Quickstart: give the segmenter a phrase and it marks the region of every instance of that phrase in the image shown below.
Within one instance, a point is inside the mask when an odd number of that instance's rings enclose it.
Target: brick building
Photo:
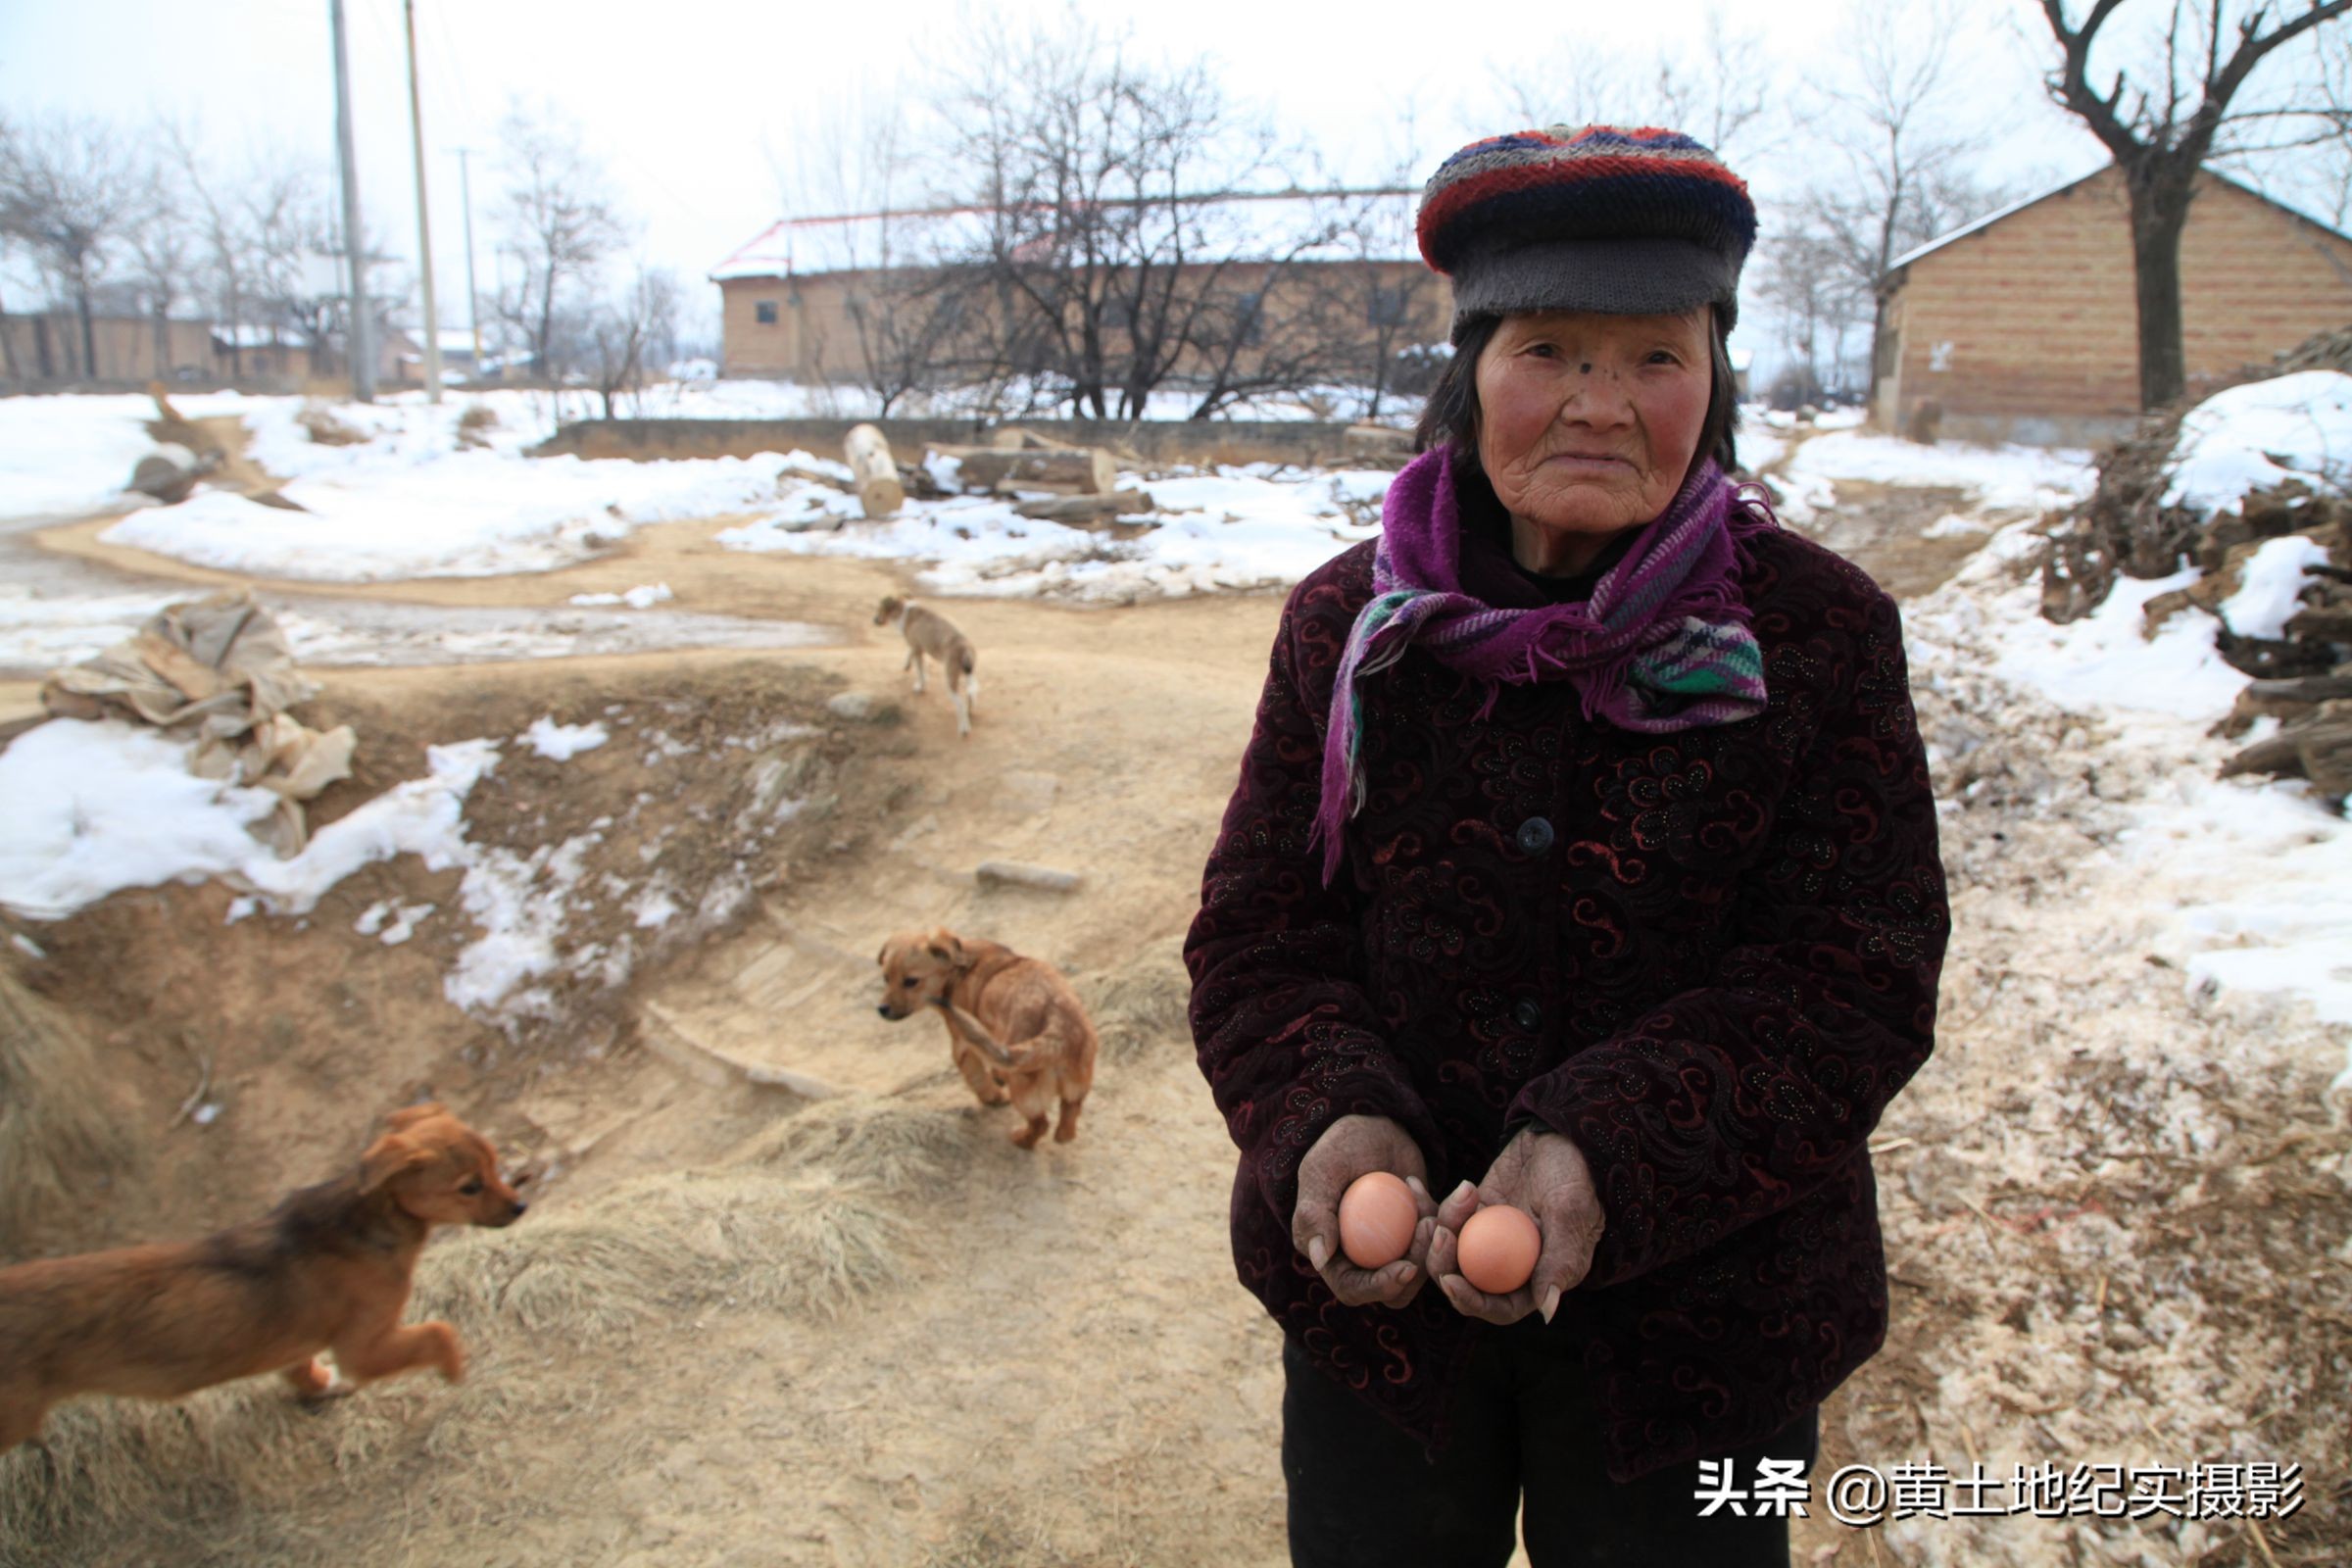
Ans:
[[[809,383],[857,383],[868,379],[867,347],[877,339],[875,313],[932,308],[928,282],[987,250],[988,210],[963,208],[902,214],[786,219],[771,224],[710,272],[722,292],[721,375],[781,378]],[[1181,270],[1179,286],[1214,273],[1218,290],[1264,307],[1257,335],[1274,340],[1306,310],[1316,311],[1317,330],[1348,332],[1402,348],[1446,341],[1452,304],[1446,281],[1420,262],[1412,240],[1413,191],[1232,196],[1206,205],[1204,253],[1221,260]],[[1347,223],[1347,238],[1318,246],[1306,237],[1330,229],[1336,218]],[[972,309],[990,308],[983,294]]]
[[[180,386],[216,381],[299,388],[318,380],[339,379],[346,373],[339,355],[320,362],[293,329],[227,325],[201,319],[168,319],[160,333],[152,316],[94,315],[89,335],[97,353],[95,367],[84,364],[82,321],[71,309],[0,316],[0,383],[29,387],[99,384],[137,385],[154,379]],[[417,343],[400,328],[378,328],[378,385],[421,385]]]
[[[2086,446],[2129,433],[2138,414],[2136,311],[2127,192],[2113,166],[1977,221],[1895,260],[1881,285],[1881,324],[1872,389],[1873,421],[1887,429],[1972,439]],[[2211,171],[2201,176],[2181,242],[2182,310],[2188,389],[2192,398],[2269,361],[2313,333],[2352,322],[2352,240]]]

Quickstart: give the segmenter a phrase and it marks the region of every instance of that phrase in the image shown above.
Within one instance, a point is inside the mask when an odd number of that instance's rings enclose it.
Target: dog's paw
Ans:
[[[297,1405],[307,1413],[319,1414],[357,1392],[355,1386],[347,1383],[335,1383],[318,1389],[300,1392],[297,1396]]]

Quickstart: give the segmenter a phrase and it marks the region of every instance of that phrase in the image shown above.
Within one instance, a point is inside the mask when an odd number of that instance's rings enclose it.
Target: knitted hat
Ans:
[[[1454,292],[1453,340],[1479,318],[1541,310],[1576,310],[1617,314],[1673,314],[1706,302],[1721,307],[1724,331],[1736,320],[1738,275],[1754,239],[1758,220],[1744,183],[1698,141],[1668,129],[1556,125],[1475,141],[1447,159],[1426,184],[1416,227],[1421,254],[1431,268],[1449,276]]]

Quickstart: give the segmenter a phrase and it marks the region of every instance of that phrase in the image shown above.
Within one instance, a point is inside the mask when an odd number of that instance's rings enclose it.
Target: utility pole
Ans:
[[[366,291],[366,269],[357,183],[343,0],[329,0],[337,104],[337,137],[340,166],[345,244],[349,270],[349,327],[347,338],[353,400],[364,404],[373,402],[375,374],[372,326]]]
[[[461,164],[462,201],[464,216],[469,322],[472,340],[472,374],[477,381],[483,376],[482,348],[478,310],[478,290],[475,282],[473,239],[470,205],[468,156],[471,149],[460,147],[457,151]]]
[[[408,57],[413,137],[413,157],[416,178],[424,326],[423,362],[428,403],[438,405],[442,397],[442,377],[422,135],[416,61],[414,0],[403,0]]]

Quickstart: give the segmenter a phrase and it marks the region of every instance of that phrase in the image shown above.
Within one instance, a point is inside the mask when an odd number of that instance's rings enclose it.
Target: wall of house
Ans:
[[[0,334],[5,334],[7,358],[0,358],[0,375],[12,365],[21,381],[140,381],[172,378],[181,368],[209,373],[213,362],[210,324],[203,321],[173,320],[168,323],[168,364],[158,367],[154,323],[148,317],[96,317],[91,323],[97,361],[94,368],[84,364],[82,327],[78,315],[69,311],[0,316]]]
[[[2120,173],[2111,169],[1925,256],[1905,269],[1883,310],[1893,344],[1882,340],[1883,363],[1874,392],[1874,419],[1887,429],[1969,439],[2090,445],[2130,433],[2138,415],[2136,311],[2127,199]],[[2352,244],[2227,181],[2208,177],[2202,182],[2182,238],[2183,344],[2191,396],[2225,385],[2312,334],[2352,320]]]
[[[863,340],[853,305],[888,300],[897,285],[887,273],[847,271],[793,277],[723,279],[721,375],[839,383],[862,382],[868,375]],[[1343,334],[1368,349],[1380,329],[1369,317],[1374,288],[1383,290],[1392,310],[1403,318],[1387,325],[1393,348],[1446,340],[1452,301],[1446,280],[1414,262],[1298,263],[1281,278],[1269,263],[1229,267],[1219,281],[1222,290],[1264,293],[1267,309],[1260,341],[1277,342],[1305,323],[1324,333]],[[1208,368],[1194,356],[1179,367],[1179,376],[1199,375]],[[775,319],[763,323],[759,318],[764,304]]]
[[[838,460],[850,427],[869,421],[881,429],[900,463],[917,462],[928,445],[985,445],[994,426],[979,420],[895,417],[872,420],[822,418],[760,420],[693,419],[593,419],[564,424],[533,455],[648,461],[687,458],[745,457],[797,450]],[[1348,443],[1348,424],[1305,420],[1177,420],[1118,421],[1030,419],[1016,425],[1062,446],[1098,446],[1152,464],[1212,464],[1284,463],[1306,466],[1357,461]]]
[[[215,380],[298,391],[316,380],[342,381],[345,372],[339,358],[322,370],[314,366],[311,351],[299,342],[246,348],[233,358],[207,320],[173,320],[169,323],[168,358],[159,366],[153,322],[148,317],[94,317],[92,335],[97,350],[95,369],[85,366],[80,319],[71,311],[0,316],[0,336],[10,357],[0,360],[0,378],[24,387],[94,384],[139,386],[154,379],[176,385]],[[378,386],[394,387],[421,385],[416,344],[397,330],[378,344]]]

